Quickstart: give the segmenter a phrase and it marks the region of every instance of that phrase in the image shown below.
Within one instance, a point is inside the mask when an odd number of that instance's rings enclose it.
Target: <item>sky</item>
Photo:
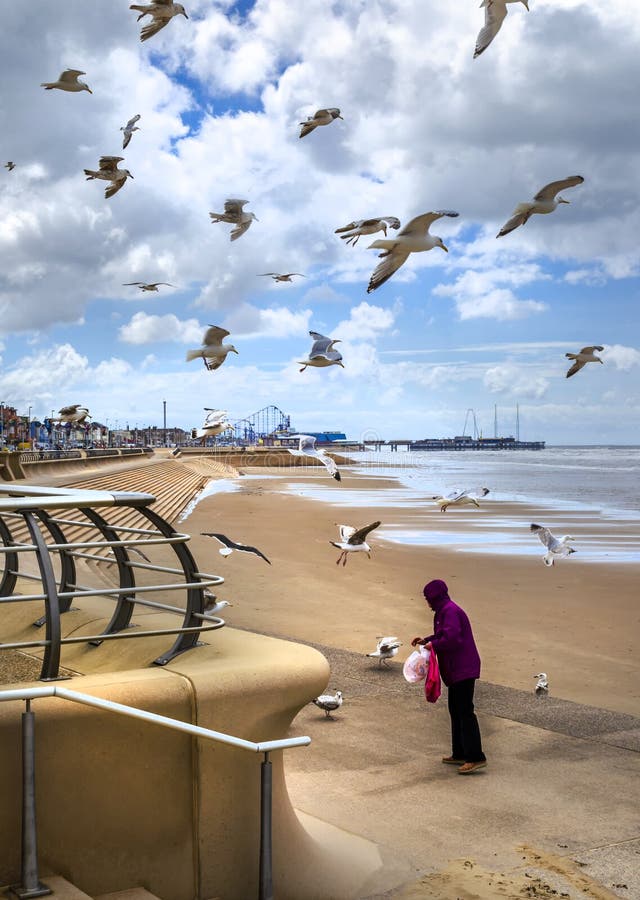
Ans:
[[[145,43],[127,0],[36,0],[4,5],[0,53],[0,401],[40,419],[63,406],[78,402],[111,427],[162,425],[165,400],[168,426],[201,426],[205,407],[226,409],[232,422],[273,404],[287,413],[298,431],[341,430],[351,439],[444,437],[460,434],[469,408],[485,436],[493,435],[496,407],[499,434],[515,434],[515,404],[520,405],[520,438],[556,444],[640,443],[640,121],[638,113],[640,6],[636,0],[529,0],[530,11],[513,2],[498,37],[477,60],[472,55],[484,14],[475,0],[304,0],[185,1],[186,12]],[[431,226],[449,248],[414,254],[386,284],[367,295],[369,278],[378,261],[367,235],[351,248],[334,231],[354,220],[392,214],[403,221],[439,208],[460,213]],[[499,239],[495,235],[516,206],[551,181],[578,174],[586,180],[561,194],[571,202]],[[212,323],[226,328],[237,351],[216,372],[184,357]],[[104,199],[104,182],[84,180],[101,155],[120,155],[133,176],[114,197]],[[344,367],[299,370],[311,346],[310,329],[340,340]],[[230,226],[208,216],[234,197],[244,198],[257,219],[238,241],[229,242]],[[604,365],[590,364],[568,381],[565,353],[599,343]],[[79,68],[92,93],[42,89],[65,68]],[[299,122],[323,107],[339,107],[343,117],[299,140]],[[123,151],[121,126],[137,113],[140,129]],[[134,281],[171,283],[154,294],[123,285]],[[289,284],[259,276],[270,271],[304,273]]]

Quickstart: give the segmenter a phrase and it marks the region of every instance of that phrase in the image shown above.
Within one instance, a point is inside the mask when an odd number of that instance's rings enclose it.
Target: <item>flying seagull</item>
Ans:
[[[192,432],[192,438],[202,438],[204,444],[204,438],[212,436],[216,436],[227,430],[233,430],[233,427],[227,419],[227,411],[215,409],[205,408],[207,415],[201,429],[194,429]]]
[[[370,653],[366,653],[367,657],[378,658],[379,662],[379,669],[383,664],[387,665],[387,660],[397,655],[400,646],[402,646],[402,642],[395,636],[378,636],[376,639],[377,643],[376,650]]]
[[[324,465],[328,472],[336,481],[341,481],[341,475],[334,460],[328,455],[324,449],[316,449],[316,438],[308,435],[290,435],[299,439],[299,445],[298,449],[289,448],[289,452],[295,456],[305,456],[317,459]]]
[[[123,150],[127,147],[131,139],[133,132],[140,129],[135,123],[141,118],[141,114],[137,114],[129,120],[126,125],[121,127],[120,130],[123,131]]]
[[[371,292],[386,282],[406,261],[410,253],[427,251],[437,246],[448,253],[448,249],[444,244],[441,238],[429,233],[429,228],[432,223],[443,216],[452,217],[458,217],[458,212],[441,210],[428,212],[414,218],[409,221],[395,238],[376,239],[368,248],[384,249],[379,256],[383,260],[374,271],[369,282],[367,293]]]
[[[84,173],[87,177],[86,180],[98,179],[112,182],[105,190],[105,198],[110,198],[122,188],[126,181],[127,177],[134,178],[128,169],[119,169],[117,164],[125,158],[112,156],[101,156],[99,162],[99,171],[84,169]]]
[[[460,491],[454,491],[446,495],[438,495],[431,498],[437,502],[440,507],[440,511],[444,513],[449,506],[453,506],[472,505],[479,508],[478,498],[475,491],[469,490],[464,490]],[[486,496],[490,491],[488,488],[484,487],[479,490],[480,497]]]
[[[340,540],[328,542],[333,546],[341,550],[341,552],[336,562],[336,566],[342,561],[343,566],[346,565],[348,553],[361,551],[366,553],[370,557],[371,548],[366,541],[366,537],[371,531],[380,526],[381,522],[377,521],[369,525],[356,530],[354,527],[346,525],[339,525]]]
[[[284,274],[272,272],[267,273],[260,273],[260,277],[271,276],[275,282],[291,282],[293,276],[303,277],[307,277],[300,273],[290,273]]]
[[[335,233],[340,234],[341,239],[354,246],[358,241],[360,236],[365,235],[372,234],[379,231],[383,231],[386,238],[388,227],[398,230],[401,224],[399,219],[393,216],[388,216],[384,217],[374,218],[363,220],[356,220],[341,228],[335,229]]]
[[[40,83],[46,90],[58,89],[69,92],[80,92],[85,90],[92,93],[87,84],[78,80],[78,75],[87,74],[80,70],[66,69],[60,75],[58,81],[47,83]]]
[[[567,204],[571,202],[561,197],[556,197],[559,191],[582,184],[584,180],[583,176],[576,175],[547,184],[535,195],[532,201],[522,202],[517,205],[511,217],[501,228],[496,237],[501,237],[511,232],[520,226],[524,225],[533,214],[548,214],[554,211],[559,204]]]
[[[330,713],[340,708],[343,701],[343,696],[341,691],[337,691],[335,695],[329,694],[323,694],[314,699],[313,698],[313,703],[320,708],[324,710],[327,718],[333,718]]]
[[[234,550],[251,553],[260,557],[271,566],[270,560],[259,550],[255,547],[247,545],[243,545],[235,542],[223,534],[215,533],[200,533],[204,536],[208,536],[214,538],[224,546],[218,552],[224,556],[229,556]]]
[[[310,331],[309,333],[314,342],[311,349],[307,360],[303,361],[298,361],[302,366],[299,372],[303,372],[307,366],[320,367],[325,367],[333,365],[338,365],[344,368],[342,361],[342,356],[337,350],[333,349],[335,344],[341,341],[338,339],[333,339],[322,335],[316,332]]]
[[[190,361],[201,356],[207,369],[211,371],[219,368],[225,360],[229,352],[239,353],[233,345],[222,343],[224,337],[228,336],[230,332],[218,326],[210,325],[205,333],[203,337],[203,345],[197,349],[189,350],[186,355],[186,361]]]
[[[10,171],[11,171],[15,168],[15,164],[13,161],[9,161],[3,166],[6,168]]]
[[[553,566],[556,558],[564,558],[576,552],[574,548],[569,546],[569,542],[575,540],[571,535],[565,535],[559,538],[555,537],[549,529],[543,526],[536,524],[531,524],[530,527],[531,532],[536,533],[543,545],[547,548],[547,552],[542,558],[545,565],[549,567]]]
[[[538,680],[535,689],[535,693],[537,697],[544,697],[548,696],[549,691],[549,687],[548,683],[547,674],[543,672],[532,676]]]
[[[223,609],[234,604],[226,600],[217,601],[216,596],[205,590],[205,595],[206,601],[203,612],[208,616],[215,616]]]
[[[182,4],[172,2],[172,0],[151,0],[151,5],[130,5],[130,9],[141,12],[136,21],[140,21],[143,17],[148,15],[152,17],[152,22],[143,27],[140,34],[140,40],[145,41],[156,34],[167,25],[174,16],[182,15],[187,19],[189,18]]]
[[[299,138],[303,138],[314,130],[317,126],[324,126],[329,124],[337,118],[343,119],[338,108],[318,109],[314,115],[303,122],[299,123],[301,127]]]
[[[475,48],[474,59],[486,50],[497,34],[500,29],[507,14],[507,3],[522,2],[529,12],[528,0],[483,0],[480,6],[485,8],[485,23],[478,35]]]
[[[62,407],[58,412],[60,422],[76,424],[85,424],[87,418],[91,418],[89,410],[79,404],[76,404],[68,406]]]
[[[249,202],[248,200],[234,199],[226,199],[224,206],[224,213],[218,213],[210,212],[209,214],[213,223],[222,222],[227,222],[235,226],[230,233],[230,240],[235,241],[247,231],[253,221],[259,221],[254,213],[248,213],[243,211],[243,207]]]
[[[138,281],[131,283],[124,283],[123,286],[138,286],[142,292],[158,292],[158,286],[169,286],[174,287],[172,284],[159,282],[157,283],[146,283]]]
[[[575,374],[589,362],[598,362],[603,364],[602,359],[595,355],[594,351],[603,351],[605,347],[598,345],[593,345],[581,349],[577,354],[565,353],[566,358],[576,361],[567,372],[565,377],[569,378]]]

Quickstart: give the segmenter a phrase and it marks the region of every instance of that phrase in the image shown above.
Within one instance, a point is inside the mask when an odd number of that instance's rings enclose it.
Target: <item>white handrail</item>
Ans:
[[[48,685],[40,687],[0,691],[0,701],[31,700],[51,697],[55,697],[121,714],[186,733],[196,737],[230,745],[256,753],[266,753],[277,750],[309,745],[312,739],[308,736],[259,742],[254,742],[154,713],[72,690],[56,685]]]

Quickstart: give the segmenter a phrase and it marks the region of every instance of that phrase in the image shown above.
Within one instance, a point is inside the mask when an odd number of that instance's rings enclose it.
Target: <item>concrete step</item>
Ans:
[[[159,898],[142,887],[135,887],[126,890],[98,895],[93,900],[159,900]]]
[[[78,888],[61,876],[55,875],[41,876],[40,881],[48,887],[52,892],[51,896],[58,900],[93,900],[90,896]],[[0,889],[0,894],[4,896],[5,892],[9,890],[8,886]],[[8,897],[15,897],[15,895],[9,892]]]

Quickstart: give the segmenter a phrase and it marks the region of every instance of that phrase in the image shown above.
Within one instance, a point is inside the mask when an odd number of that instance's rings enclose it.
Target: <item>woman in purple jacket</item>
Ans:
[[[443,763],[457,765],[459,774],[469,774],[486,766],[486,758],[482,749],[480,730],[474,710],[473,698],[476,679],[480,676],[480,659],[474,640],[470,623],[465,611],[450,599],[446,583],[441,580],[432,580],[424,588],[423,593],[428,604],[434,612],[434,633],[424,638],[417,637],[412,640],[412,646],[419,644],[435,651],[442,680],[448,689],[448,707],[451,719],[452,741],[452,755],[442,759]]]

